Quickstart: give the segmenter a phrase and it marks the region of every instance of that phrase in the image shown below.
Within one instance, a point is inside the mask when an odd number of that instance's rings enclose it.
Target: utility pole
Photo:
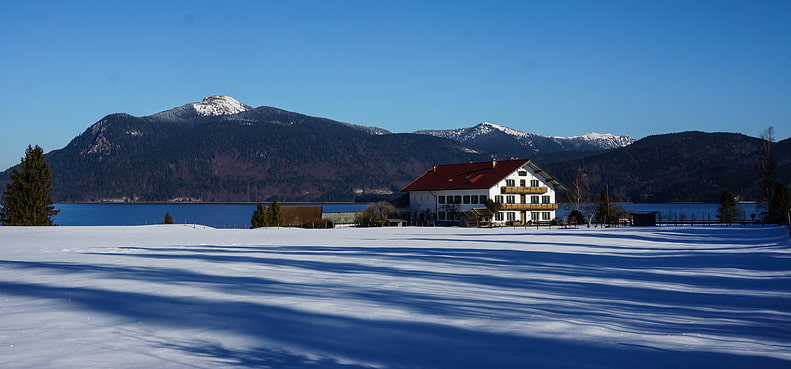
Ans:
[[[608,219],[610,210],[609,203],[609,191],[608,184],[605,184],[606,190],[606,208],[604,220],[605,220],[605,227],[607,227],[609,226]]]

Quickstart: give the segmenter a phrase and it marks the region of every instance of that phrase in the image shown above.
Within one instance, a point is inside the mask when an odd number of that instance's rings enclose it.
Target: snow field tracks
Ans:
[[[786,228],[709,228],[513,229],[411,228],[306,230],[296,229],[223,230],[179,225],[134,227],[62,227],[40,228],[0,227],[0,325],[0,363],[5,367],[41,367],[49,358],[63,367],[100,366],[363,368],[378,367],[478,368],[557,367],[647,367],[776,367],[791,364],[791,266]]]

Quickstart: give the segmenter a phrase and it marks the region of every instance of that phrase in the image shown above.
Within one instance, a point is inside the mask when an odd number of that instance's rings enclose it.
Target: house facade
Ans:
[[[530,160],[495,161],[488,162],[444,165],[436,166],[402,189],[402,192],[408,192],[410,204],[408,209],[411,220],[422,223],[439,224],[456,224],[464,212],[477,208],[483,208],[490,199],[499,205],[500,210],[493,214],[492,221],[493,225],[518,224],[526,224],[538,222],[549,222],[555,219],[558,207],[556,193],[565,188],[558,180]]]

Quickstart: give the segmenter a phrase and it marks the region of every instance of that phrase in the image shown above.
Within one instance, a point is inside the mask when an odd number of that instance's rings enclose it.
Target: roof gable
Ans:
[[[458,190],[471,189],[486,189],[490,188],[507,176],[517,170],[531,160],[519,160],[498,161],[443,165],[438,165],[402,189],[402,191]]]

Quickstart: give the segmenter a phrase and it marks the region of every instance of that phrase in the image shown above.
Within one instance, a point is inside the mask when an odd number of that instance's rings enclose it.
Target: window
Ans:
[[[531,180],[530,183],[530,187],[539,187],[539,181],[537,180]]]
[[[439,212],[438,215],[438,219],[441,220],[445,220],[446,216],[445,218],[445,212]]]
[[[550,221],[551,214],[550,212],[542,212],[542,220],[548,221],[549,219]]]
[[[444,195],[440,195],[439,197],[438,195],[438,203],[440,204],[444,204],[445,202],[445,197]]]
[[[507,212],[507,220],[512,221],[514,221],[516,218],[516,214],[513,212]]]
[[[462,199],[461,195],[458,195],[454,196],[454,203],[457,204],[461,204],[462,200]]]
[[[515,185],[515,180],[513,179],[507,179],[506,182],[506,186],[510,187],[514,187]]]
[[[551,203],[550,202],[550,196],[548,195],[544,195],[546,196],[542,196],[542,203],[547,204]]]
[[[540,213],[538,212],[531,212],[531,219],[534,221],[538,221],[540,216]]]
[[[535,195],[536,196],[531,196],[531,203],[534,204],[538,204],[539,202],[539,196]]]
[[[518,173],[519,176],[527,176],[527,171],[523,170],[520,170]]]
[[[496,195],[494,198],[494,202],[499,203],[503,203],[503,196],[501,195]]]
[[[478,201],[482,204],[485,204],[487,201],[487,196],[485,195],[480,195],[480,201]]]
[[[477,204],[478,202],[478,195],[472,195],[471,198],[471,203],[473,204]]]
[[[511,204],[515,203],[515,196],[513,195],[509,195],[507,196],[506,197],[506,203]]]
[[[497,212],[495,215],[495,220],[498,221],[503,221],[504,219],[504,217],[503,212]]]
[[[463,198],[463,203],[465,204],[469,204],[470,202],[470,196],[468,195],[464,195]]]

